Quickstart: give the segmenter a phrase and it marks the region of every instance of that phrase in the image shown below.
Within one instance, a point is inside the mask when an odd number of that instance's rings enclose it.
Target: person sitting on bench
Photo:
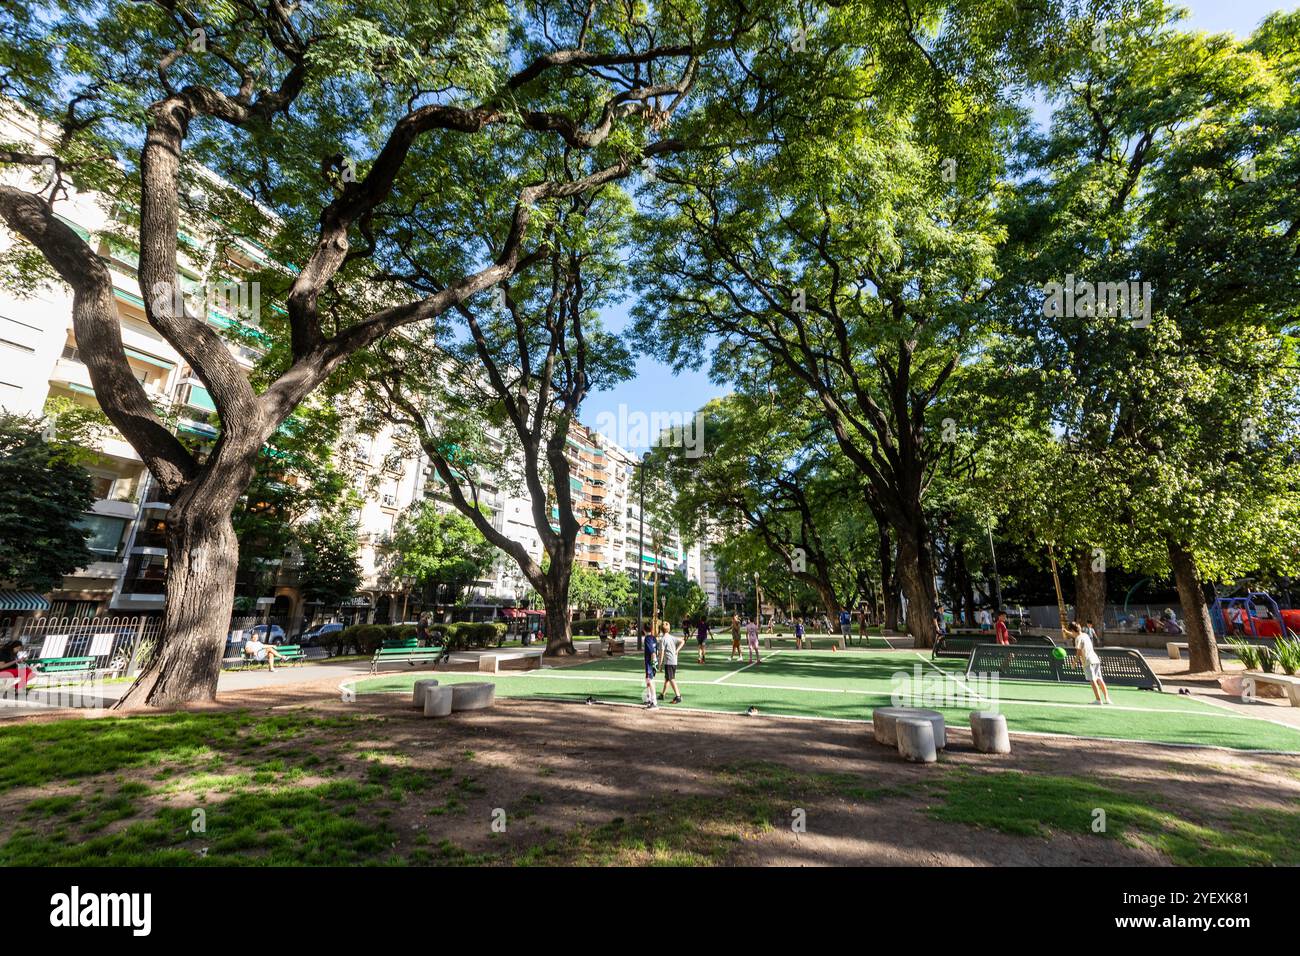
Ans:
[[[258,635],[254,634],[252,638],[245,643],[244,650],[244,655],[252,658],[259,663],[265,661],[268,665],[269,671],[274,672],[274,660],[281,656],[272,645],[263,642]]]
[[[15,688],[18,692],[24,690],[31,677],[35,675],[35,670],[29,667],[23,662],[26,656],[21,640],[13,640],[0,647],[0,679],[8,678],[16,681]]]

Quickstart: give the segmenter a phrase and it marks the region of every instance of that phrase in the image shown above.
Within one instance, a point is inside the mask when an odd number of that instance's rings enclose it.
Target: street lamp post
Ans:
[[[637,464],[639,487],[638,536],[638,598],[637,621],[637,649],[642,650],[643,629],[644,541],[644,485],[645,479],[644,456]]]
[[[1000,579],[998,571],[993,538],[990,524],[986,524],[986,528],[992,561],[993,567],[993,596],[995,612],[1002,608],[1002,599],[1000,585]]]

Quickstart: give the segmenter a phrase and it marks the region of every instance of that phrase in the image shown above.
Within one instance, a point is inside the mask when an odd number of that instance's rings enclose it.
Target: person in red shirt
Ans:
[[[999,610],[996,617],[995,630],[995,638],[997,644],[1009,645],[1011,641],[1009,630],[1007,624],[1007,613],[1003,610]]]

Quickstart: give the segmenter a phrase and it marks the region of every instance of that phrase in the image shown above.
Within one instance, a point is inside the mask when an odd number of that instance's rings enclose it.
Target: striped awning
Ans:
[[[49,609],[49,603],[39,592],[19,590],[0,590],[0,611],[43,611]]]

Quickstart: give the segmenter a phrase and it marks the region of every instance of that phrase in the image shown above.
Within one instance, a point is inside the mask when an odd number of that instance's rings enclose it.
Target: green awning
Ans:
[[[68,387],[71,391],[82,394],[94,397],[96,394],[94,388],[75,383],[68,383]]]
[[[144,300],[140,297],[114,286],[113,293],[116,297],[137,307],[143,309],[145,305]]]
[[[190,385],[186,403],[190,406],[202,409],[209,412],[216,412],[216,407],[207,389],[198,385]]]
[[[159,358],[128,347],[124,347],[124,351],[127,355],[136,359],[161,368],[169,370],[175,367],[175,363],[168,360]]]
[[[70,228],[84,241],[89,241],[91,237],[91,232],[78,224],[63,216],[55,213],[53,217]]]
[[[43,611],[49,609],[49,602],[40,594],[34,591],[12,590],[0,590],[0,611]]]

